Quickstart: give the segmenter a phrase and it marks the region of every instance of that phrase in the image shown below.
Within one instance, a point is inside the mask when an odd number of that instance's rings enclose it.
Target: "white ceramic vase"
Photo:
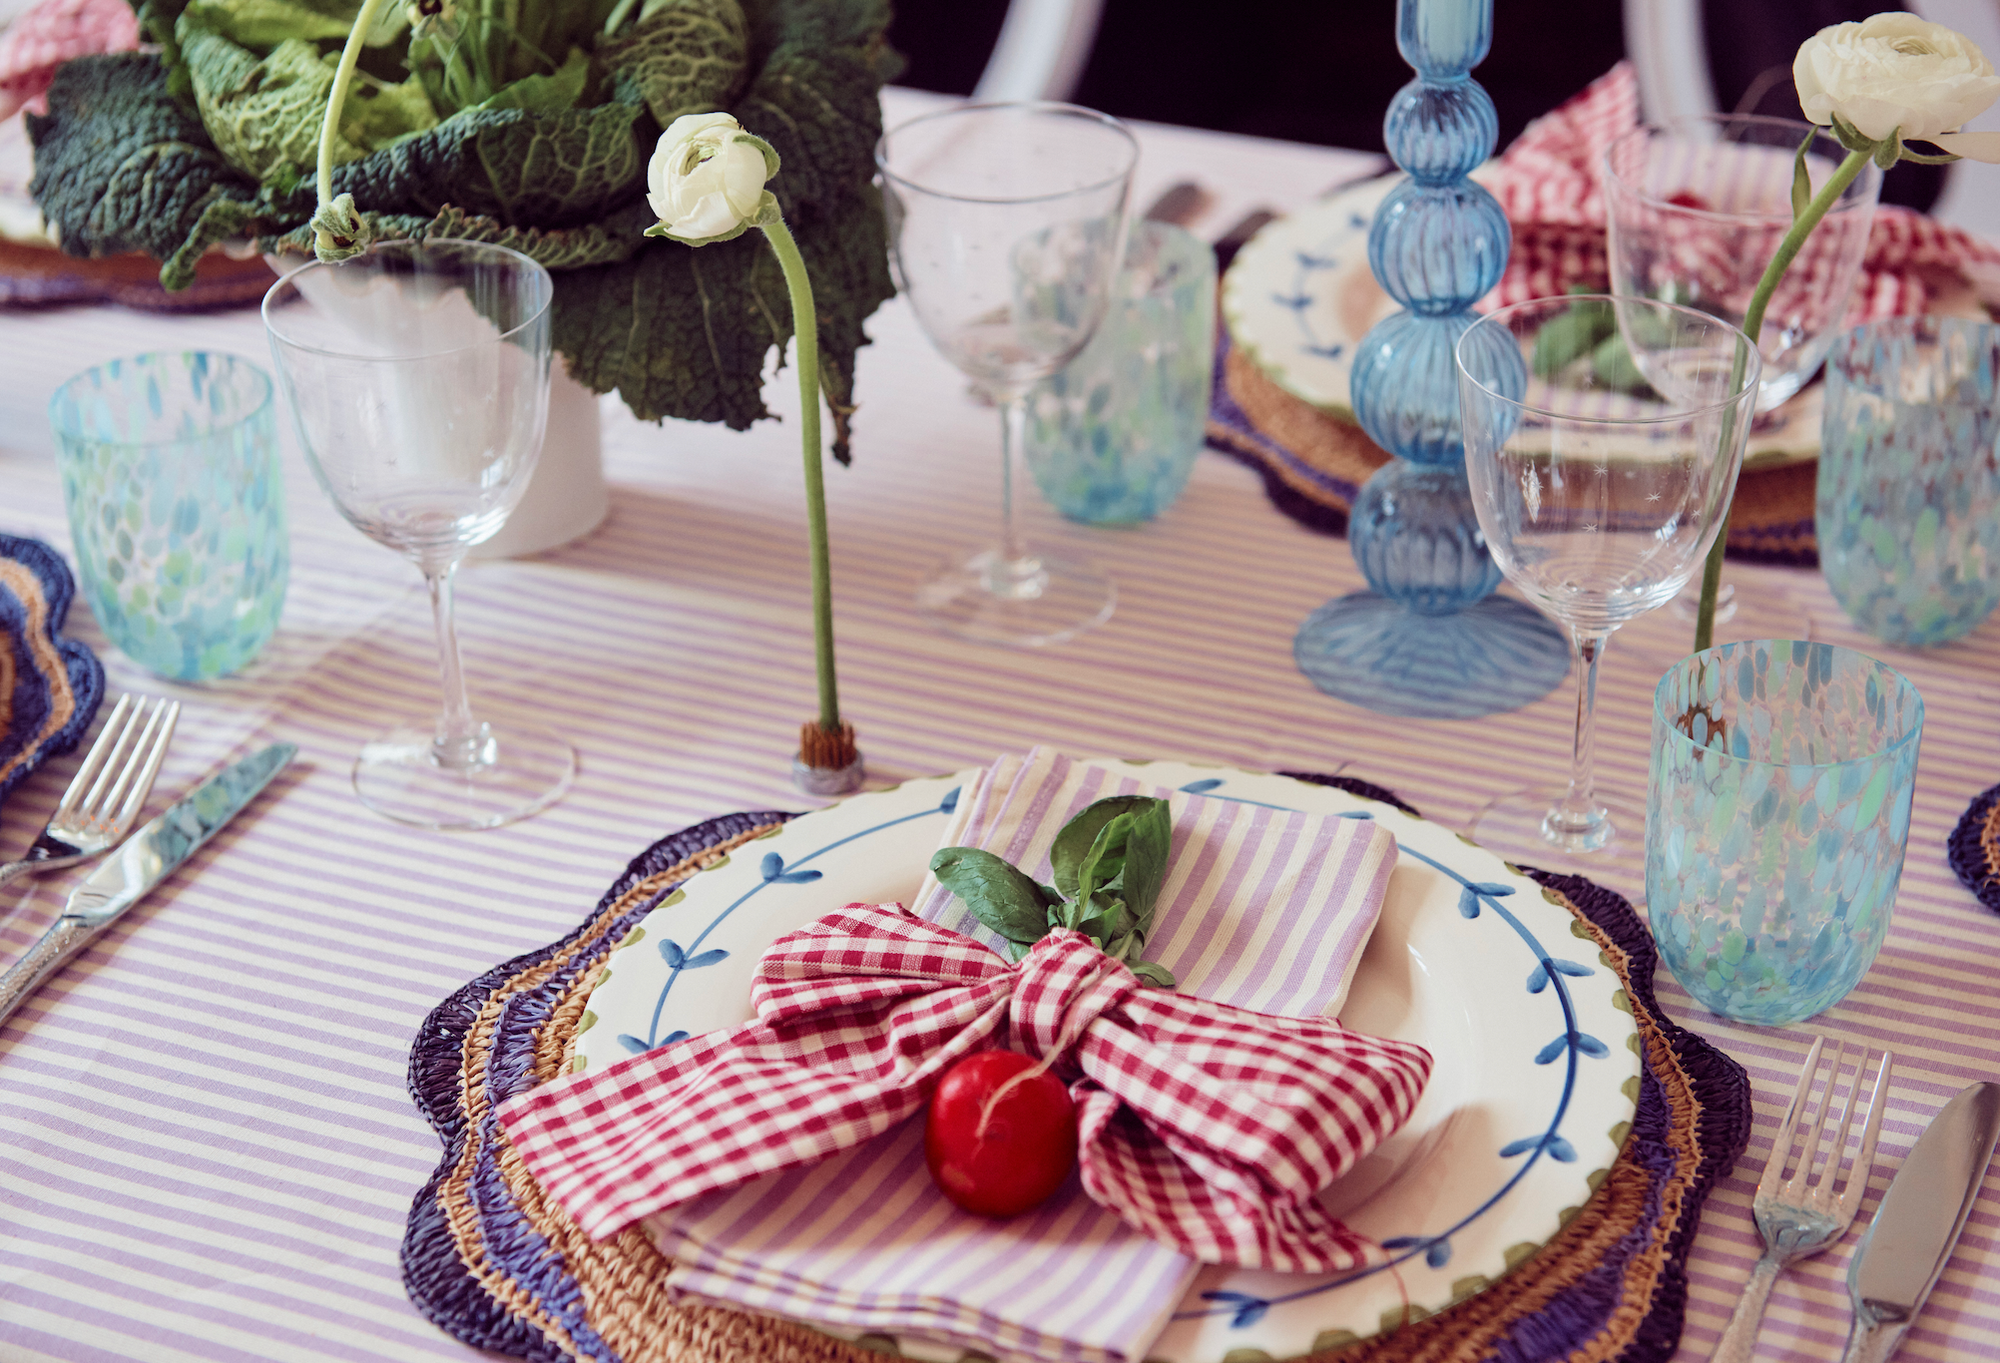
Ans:
[[[609,500],[603,470],[599,397],[569,376],[564,358],[557,354],[551,374],[547,430],[541,455],[523,498],[499,533],[470,551],[475,560],[531,555],[575,541],[595,529],[607,515]]]

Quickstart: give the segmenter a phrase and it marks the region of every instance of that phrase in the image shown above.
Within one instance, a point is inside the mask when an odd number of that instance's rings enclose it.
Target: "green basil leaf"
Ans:
[[[1156,901],[1166,878],[1172,843],[1172,816],[1166,801],[1156,799],[1144,810],[1136,811],[1126,845],[1121,887],[1142,938],[1150,932]]]
[[[1048,932],[1049,916],[1038,885],[1032,879],[1001,858],[983,850],[967,847],[950,847],[935,853],[929,867],[945,887],[964,901],[981,923],[1013,943],[1032,944]]]
[[[1097,893],[1123,872],[1126,845],[1133,823],[1133,815],[1129,812],[1119,812],[1100,828],[1093,844],[1077,869],[1075,899],[1078,904],[1088,904]]]
[[[1176,979],[1172,972],[1153,961],[1127,962],[1129,968],[1146,984],[1170,990],[1177,988]]]
[[[1812,193],[1810,174],[1807,167],[1807,156],[1813,142],[1818,134],[1818,128],[1809,130],[1797,149],[1794,162],[1794,173],[1790,197],[1795,221],[1803,215],[1811,201]]]
[[[1157,801],[1142,796],[1113,796],[1094,802],[1068,822],[1057,834],[1050,851],[1056,890],[1066,899],[1078,899],[1078,874],[1098,841],[1102,830],[1115,817]]]

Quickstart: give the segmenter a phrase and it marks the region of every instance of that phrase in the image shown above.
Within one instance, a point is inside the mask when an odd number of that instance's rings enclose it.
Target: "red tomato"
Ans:
[[[1060,1187],[1075,1165],[1078,1140],[1075,1108],[1064,1084],[1047,1071],[1012,1086],[987,1113],[988,1099],[1014,1076],[1035,1067],[1035,1061],[1020,1053],[995,1049],[968,1056],[948,1070],[930,1100],[925,1139],[927,1162],[935,1183],[949,1200],[967,1211],[998,1218],[1010,1217],[1040,1204]]]

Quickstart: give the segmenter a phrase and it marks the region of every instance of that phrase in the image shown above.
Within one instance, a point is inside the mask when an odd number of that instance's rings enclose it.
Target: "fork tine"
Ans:
[[[1839,1195],[1840,1212],[1850,1223],[1865,1192],[1874,1160],[1883,1110],[1883,1099],[1892,1071],[1892,1053],[1885,1049],[1877,1074],[1868,1109],[1860,1150]],[[1863,1076],[1857,1070],[1856,1083],[1857,1089]]]
[[[1772,1151],[1756,1191],[1756,1197],[1774,1196],[1783,1180],[1783,1173],[1791,1147],[1797,1118],[1809,1095],[1825,1039],[1816,1036],[1806,1058],[1800,1079],[1773,1141]]]
[[[133,706],[133,695],[127,693],[120,696],[59,803],[57,815],[71,812],[91,782],[100,772],[116,738],[125,728]]]
[[[1826,1200],[1843,1160],[1849,1140],[1853,1132],[1853,1118],[1860,1090],[1866,1079],[1866,1045],[1862,1046],[1856,1062],[1856,1072],[1848,1089],[1840,1122],[1834,1133],[1834,1143],[1823,1164],[1813,1186],[1814,1197],[1822,1202]],[[1838,1064],[1829,1081],[1823,1110],[1831,1107],[1840,1075]],[[1840,1051],[1844,1059],[1844,1042]],[[1848,1182],[1852,1181],[1851,1167]]]
[[[146,763],[171,702],[161,698],[156,700],[112,785],[101,802],[93,804],[90,814],[94,819],[115,824],[118,813],[134,786],[135,779]],[[142,787],[141,802],[145,798]]]
[[[146,702],[141,698],[129,714],[125,725],[107,754],[103,765],[89,791],[75,811],[86,818],[94,818],[97,811],[103,807],[108,790],[124,772],[129,750],[141,731],[141,720]]]
[[[1826,1120],[1837,1096],[1838,1086],[1845,1059],[1845,1041],[1838,1041],[1824,1088],[1817,1107],[1812,1131],[1801,1153],[1799,1167],[1791,1179],[1786,1182],[1787,1189],[1795,1193],[1803,1190],[1809,1185],[1815,1164],[1819,1160]],[[1837,1163],[1842,1150],[1836,1148],[1830,1162]]]
[[[129,827],[142,808],[153,786],[174,731],[180,711],[180,703],[176,701],[162,706],[154,715],[159,722],[156,732],[150,724],[147,737],[142,739],[142,755],[136,753],[132,767],[140,769],[112,822],[120,832]]]

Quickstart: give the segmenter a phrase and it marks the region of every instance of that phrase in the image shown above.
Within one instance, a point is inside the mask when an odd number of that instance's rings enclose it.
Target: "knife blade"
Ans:
[[[108,856],[70,896],[62,914],[20,960],[0,976],[0,1023],[4,1021],[29,995],[95,935],[152,890],[249,803],[296,754],[296,745],[278,742],[222,770],[135,833]]]
[[[1853,1323],[1843,1363],[1885,1363],[1900,1344],[1948,1261],[1979,1192],[2000,1131],[2000,1084],[1981,1082],[1964,1089],[1946,1104],[1918,1139],[1890,1184],[1849,1268],[1849,1285],[1854,1304]]]

